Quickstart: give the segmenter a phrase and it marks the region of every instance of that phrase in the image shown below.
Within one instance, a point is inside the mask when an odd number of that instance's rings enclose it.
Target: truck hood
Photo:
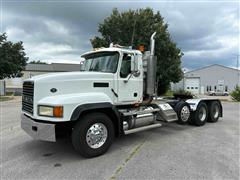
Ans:
[[[111,99],[115,97],[113,97],[112,89],[116,89],[114,82],[114,74],[110,73],[92,72],[66,72],[62,73],[54,73],[35,76],[25,81],[34,81],[34,102],[38,103],[42,99],[48,97],[53,97],[72,94],[74,97],[74,94],[82,94],[101,93],[105,96],[107,96]]]
[[[70,81],[93,80],[113,80],[114,75],[111,73],[93,72],[64,72],[62,73],[51,73],[35,76],[29,79],[26,80],[28,80],[36,82],[55,82],[62,81],[60,82],[66,81]]]
[[[33,112],[35,118],[40,118],[37,113],[38,105],[50,105],[48,106],[57,105],[63,105],[65,110],[64,118],[66,118],[61,120],[69,120],[71,114],[74,109],[79,105],[83,104],[103,102],[107,102],[111,103],[115,101],[116,97],[112,91],[116,88],[116,84],[114,82],[115,75],[111,73],[91,72],[68,72],[64,73],[53,73],[35,76],[25,81],[33,81],[33,92],[34,114]],[[28,87],[25,88],[25,94],[28,90]],[[28,95],[26,93],[26,98]]]

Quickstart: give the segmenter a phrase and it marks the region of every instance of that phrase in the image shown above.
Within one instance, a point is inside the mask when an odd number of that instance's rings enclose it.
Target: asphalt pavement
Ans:
[[[74,151],[70,139],[66,138],[54,143],[38,141],[34,140],[21,130],[20,125],[21,101],[13,101],[11,102],[0,102],[1,134],[1,145],[0,149],[1,153],[1,170],[0,174],[2,179],[105,179],[203,179],[239,179],[239,142],[240,103],[223,102],[224,116],[216,123],[208,123],[202,127],[197,127],[189,125],[179,125],[175,123],[164,124],[163,126],[157,129],[136,133],[116,139],[107,153],[99,157],[88,159],[82,157]]]

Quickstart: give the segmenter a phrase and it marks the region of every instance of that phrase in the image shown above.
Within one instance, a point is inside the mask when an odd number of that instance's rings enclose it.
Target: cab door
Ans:
[[[132,73],[131,68],[132,61],[134,61],[134,56],[136,56],[132,53],[123,53],[122,57],[120,70],[118,74],[118,98],[119,104],[131,104],[136,103],[141,101],[142,95],[142,79],[140,73],[136,75],[137,74]]]

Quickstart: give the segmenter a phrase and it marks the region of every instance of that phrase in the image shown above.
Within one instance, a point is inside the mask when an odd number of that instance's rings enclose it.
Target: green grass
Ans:
[[[12,92],[6,92],[6,96],[13,96],[15,94]]]
[[[4,101],[8,101],[13,99],[13,97],[5,96],[0,96],[0,102]]]

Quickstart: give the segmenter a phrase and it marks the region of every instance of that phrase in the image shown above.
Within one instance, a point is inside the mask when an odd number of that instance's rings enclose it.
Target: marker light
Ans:
[[[63,117],[63,108],[62,106],[58,106],[52,107],[54,106],[49,106],[39,105],[38,108],[38,115],[41,116],[56,117]]]
[[[142,45],[141,44],[138,48],[139,51],[144,52],[144,46]]]

